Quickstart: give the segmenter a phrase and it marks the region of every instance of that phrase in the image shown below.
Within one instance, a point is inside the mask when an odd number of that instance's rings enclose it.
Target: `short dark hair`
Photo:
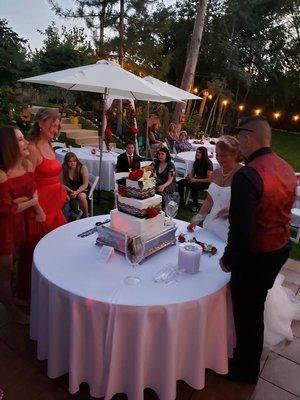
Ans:
[[[250,122],[263,121],[268,122],[267,118],[263,116],[243,116],[245,117],[241,117],[241,119],[239,121],[238,127],[242,126]]]
[[[7,126],[0,128],[0,168],[6,171],[15,165],[17,161],[20,156],[20,152],[15,132],[16,129],[20,129],[16,126]]]
[[[157,157],[158,155],[158,153],[161,152],[166,154],[166,162],[172,161],[171,160],[171,156],[169,150],[165,147],[160,148],[157,152]]]
[[[128,145],[132,145],[135,146],[135,145],[134,141],[130,140],[128,140],[125,145],[126,148]]]

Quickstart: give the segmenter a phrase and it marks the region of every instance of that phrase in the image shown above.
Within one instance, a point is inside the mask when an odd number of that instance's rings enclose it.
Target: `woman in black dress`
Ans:
[[[89,172],[86,166],[82,164],[75,154],[72,152],[70,152],[65,155],[63,166],[63,182],[67,191],[69,197],[71,201],[74,199],[78,200],[79,207],[82,211],[84,217],[88,217],[88,205],[87,198],[89,182]]]
[[[191,173],[185,178],[180,180],[178,183],[178,190],[180,197],[181,204],[182,202],[183,204],[184,190],[185,187],[189,187],[191,190],[191,195],[193,203],[193,207],[192,211],[195,212],[197,211],[198,201],[198,192],[202,190],[206,190],[208,188],[213,170],[213,165],[211,161],[208,156],[207,149],[204,147],[199,147],[196,152],[195,159]]]
[[[157,153],[157,157],[154,163],[154,166],[156,178],[156,190],[158,194],[162,196],[164,200],[167,195],[173,194],[176,190],[176,174],[175,167],[172,161],[171,162],[171,157],[168,149],[164,147],[159,149]]]

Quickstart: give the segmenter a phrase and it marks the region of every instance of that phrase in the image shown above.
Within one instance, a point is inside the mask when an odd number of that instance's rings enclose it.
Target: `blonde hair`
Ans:
[[[241,162],[241,155],[240,151],[239,142],[236,137],[228,135],[224,135],[219,138],[217,143],[216,145],[216,149],[218,149],[222,151],[226,151],[236,156],[236,160]]]
[[[52,121],[54,121],[60,118],[60,116],[59,112],[53,109],[49,108],[40,108],[36,114],[35,116],[33,125],[29,133],[29,139],[35,141],[36,141],[40,138],[41,132],[39,122],[44,121],[48,119],[52,119]]]

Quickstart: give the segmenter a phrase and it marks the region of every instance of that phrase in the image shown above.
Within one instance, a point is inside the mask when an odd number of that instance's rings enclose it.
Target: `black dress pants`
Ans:
[[[288,258],[290,246],[287,245],[279,251],[266,253],[248,253],[245,258],[245,262],[233,270],[231,276],[231,290],[234,318],[237,341],[236,347],[234,351],[234,362],[235,368],[241,373],[253,377],[257,377],[260,370],[260,358],[263,350],[264,330],[264,305],[268,290],[272,287],[278,273]]]
[[[205,183],[201,182],[197,183],[191,183],[186,179],[182,179],[177,183],[178,187],[178,190],[180,198],[180,200],[183,204],[184,196],[184,188],[188,186],[191,190],[191,195],[194,208],[195,207],[197,207],[198,203],[198,192],[204,190],[205,190],[209,187],[209,183]]]

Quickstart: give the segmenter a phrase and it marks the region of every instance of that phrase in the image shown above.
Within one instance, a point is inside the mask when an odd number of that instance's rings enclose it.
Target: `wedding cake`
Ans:
[[[127,179],[118,181],[117,206],[118,207],[110,212],[111,221],[109,226],[116,231],[134,236],[152,237],[164,230],[165,215],[161,210],[162,196],[155,194],[156,183],[155,178],[151,177],[151,172],[140,169],[130,173]]]

